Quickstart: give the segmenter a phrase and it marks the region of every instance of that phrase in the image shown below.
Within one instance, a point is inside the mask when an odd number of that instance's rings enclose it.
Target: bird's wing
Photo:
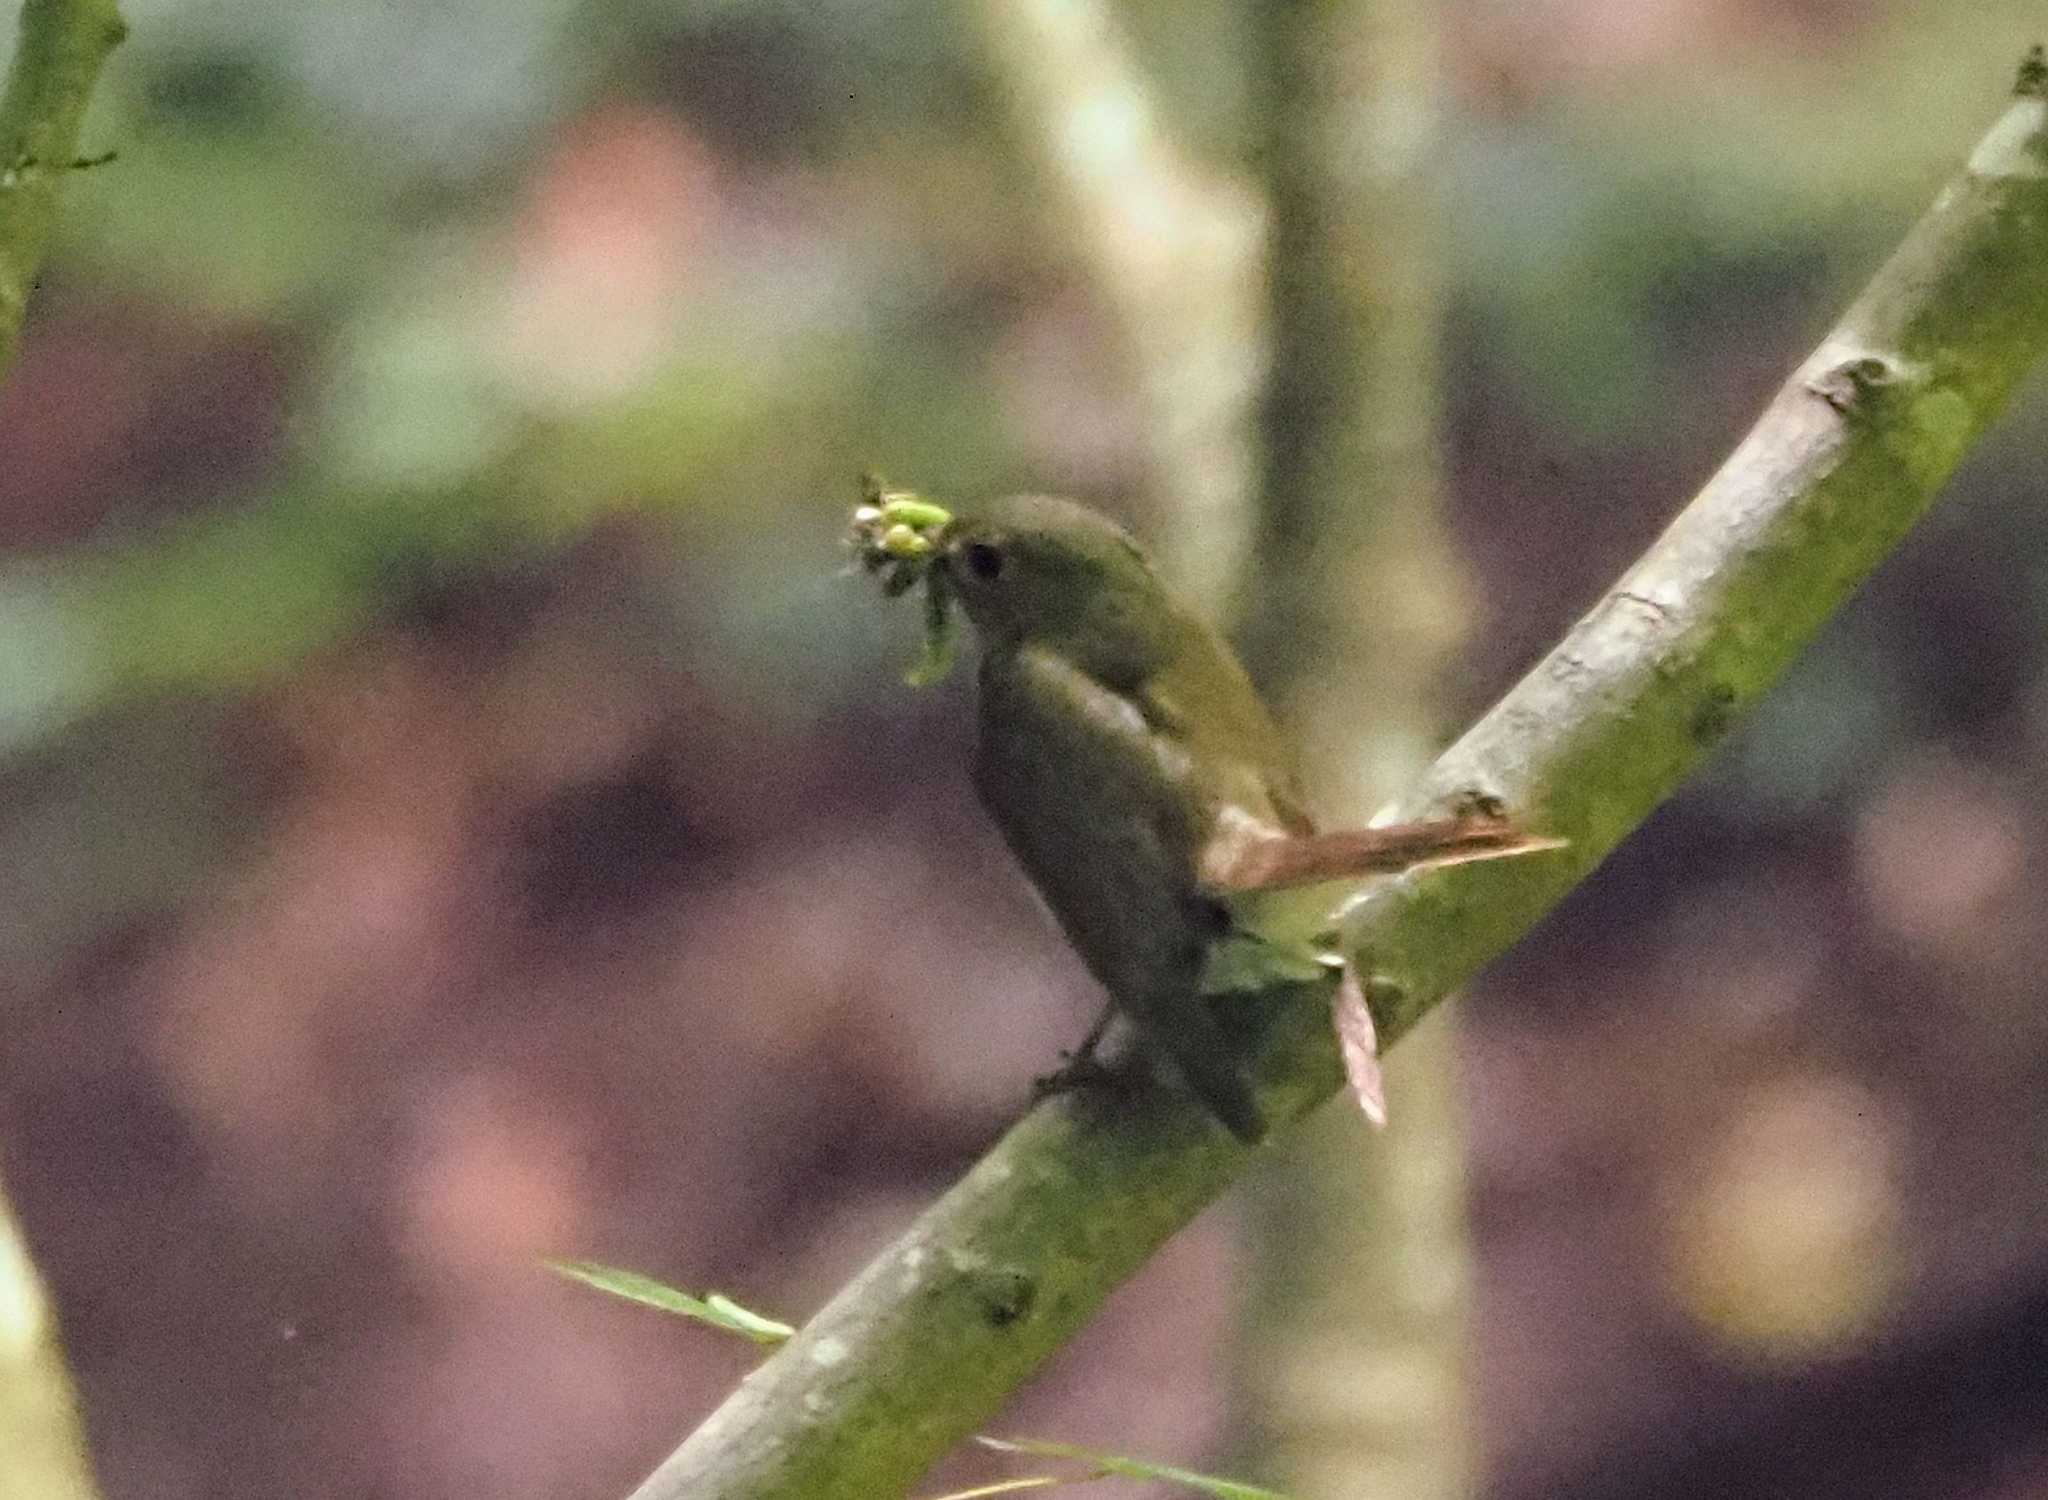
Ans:
[[[1188,793],[1192,760],[1176,737],[1156,732],[1131,698],[1111,690],[1053,651],[1026,647],[984,657],[975,779],[978,791],[1010,846],[1078,952],[1124,1011],[1173,1056],[1197,1093],[1238,1135],[1254,1140],[1264,1129],[1230,1041],[1198,995],[1204,955],[1225,914],[1197,887],[1193,857],[1204,810]]]
[[[1286,742],[1236,660],[1212,651],[1193,655],[1138,685],[1132,695],[1148,725],[1178,744],[1202,747],[1191,769],[1204,800],[1277,833],[1306,834],[1314,830]],[[1187,704],[1190,699],[1204,705],[1205,720],[1199,723]]]

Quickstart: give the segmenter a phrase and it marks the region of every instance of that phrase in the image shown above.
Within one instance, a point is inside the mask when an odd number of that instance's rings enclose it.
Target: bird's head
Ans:
[[[1000,654],[1032,646],[1054,650],[1104,683],[1123,688],[1141,682],[1159,669],[1200,625],[1162,586],[1140,548],[1121,526],[1076,501],[1037,495],[1009,496],[957,514],[912,492],[888,489],[869,475],[847,538],[861,568],[882,578],[885,593],[895,596],[924,585],[927,623],[926,651],[908,678],[919,685],[943,676],[952,656],[950,620],[956,604],[968,615],[989,650]]]
[[[1045,496],[1016,496],[994,501],[953,519],[937,533],[935,564],[987,645],[996,649],[1037,644],[1059,650],[1096,675],[1111,679],[1148,673],[1168,646],[1177,613],[1140,548],[1121,526],[1075,501]]]

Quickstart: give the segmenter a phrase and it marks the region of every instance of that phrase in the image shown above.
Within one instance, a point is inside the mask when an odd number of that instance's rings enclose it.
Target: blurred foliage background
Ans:
[[[52,1291],[105,1496],[619,1496],[744,1372],[751,1351],[549,1278],[542,1255],[600,1258],[801,1317],[977,1155],[1097,1005],[1088,981],[1038,915],[967,792],[968,686],[904,690],[917,622],[840,573],[839,533],[864,464],[947,498],[1052,487],[1120,509],[1194,573],[1249,578],[1218,609],[1253,610],[1270,579],[1160,492],[1129,338],[1018,124],[1016,67],[978,9],[871,0],[126,1],[132,33],[104,80],[86,147],[120,159],[72,180],[19,363],[0,395],[0,1163],[28,1245]],[[2048,771],[2048,449],[2038,397],[2015,411],[1922,531],[1715,764],[1461,1007],[1479,1483],[1493,1496],[2048,1495],[2048,1010]],[[1444,114],[1426,175],[1441,232],[1444,517],[1467,573],[1447,724],[1511,682],[1684,501],[1994,116],[2039,7],[1904,0],[1459,0],[1431,8]],[[1004,1427],[1214,1466],[1259,1460],[1227,1397],[1256,1339],[1257,1255],[1236,1202],[1188,1230],[1004,1417]],[[1128,0],[1111,8],[1188,178],[1254,202],[1272,104],[1245,67],[1261,8],[1212,0]]]

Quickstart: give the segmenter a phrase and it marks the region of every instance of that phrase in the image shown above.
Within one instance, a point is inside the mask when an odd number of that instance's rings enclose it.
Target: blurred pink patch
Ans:
[[[495,1298],[506,1269],[532,1270],[540,1259],[589,1242],[579,1164],[585,1157],[584,1142],[532,1089],[531,1079],[508,1073],[475,1073],[426,1097],[416,1122],[416,1154],[401,1184],[402,1242],[410,1259],[457,1299]]]
[[[1375,1127],[1385,1126],[1387,1119],[1383,1077],[1377,1054],[1376,1032],[1366,999],[1354,973],[1347,966],[1343,980],[1332,1000],[1333,1020],[1340,1045],[1349,1087],[1362,1112]]]
[[[1855,831],[1856,874],[1878,921],[1910,942],[1953,949],[1982,942],[1982,921],[2015,892],[2024,860],[2023,818],[2010,792],[1945,751],[1908,760],[1867,806]]]
[[[707,150],[677,119],[644,106],[619,104],[599,109],[568,131],[551,156],[539,164],[513,235],[503,346],[509,364],[540,386],[582,398],[614,394],[646,378],[672,344],[675,305],[697,266],[718,199],[717,172]]]

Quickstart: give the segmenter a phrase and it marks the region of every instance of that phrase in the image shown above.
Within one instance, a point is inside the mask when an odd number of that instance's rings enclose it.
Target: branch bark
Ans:
[[[1474,865],[1387,885],[1360,905],[1347,931],[1361,964],[1380,977],[1378,1016],[1389,1042],[1536,923],[1688,774],[1917,519],[2048,343],[2048,68],[2037,49],[2023,70],[2015,101],[1843,319],[1779,392],[1749,435],[1672,527],[1543,661],[1432,768],[1401,809],[1412,816],[1479,794],[1499,797],[1541,827],[1574,840],[1560,855]],[[637,1500],[755,1500],[899,1493],[1081,1326],[1107,1294],[1253,1160],[1183,1094],[1144,1083],[1116,1096],[1076,1095],[1044,1103],[739,1388],[636,1492]],[[1299,1117],[1334,1091],[1340,1073],[1317,1006],[1287,1006],[1262,1071],[1261,1101],[1273,1118]]]

